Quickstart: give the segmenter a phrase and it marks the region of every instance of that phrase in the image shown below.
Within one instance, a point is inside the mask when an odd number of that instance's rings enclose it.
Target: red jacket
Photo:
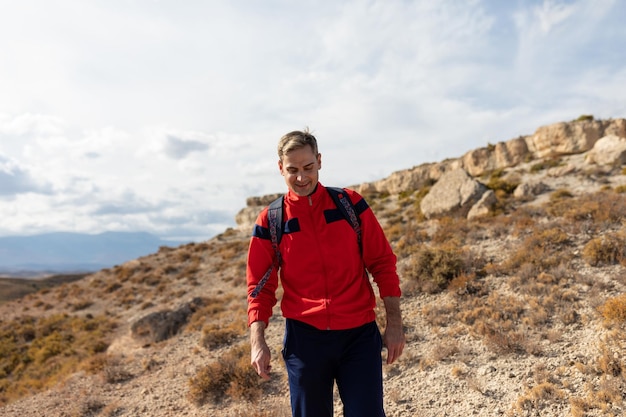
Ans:
[[[307,197],[300,197],[290,191],[285,198],[283,219],[286,223],[279,248],[282,258],[280,277],[283,289],[281,308],[284,317],[299,320],[320,329],[336,330],[353,328],[375,320],[375,296],[369,280],[366,276],[365,267],[370,272],[377,285],[380,297],[400,296],[399,279],[396,270],[396,258],[374,214],[362,197],[352,190],[346,190],[361,220],[363,254],[361,258],[356,233],[348,221],[343,217],[325,188],[319,183],[314,193]],[[247,269],[248,301],[248,325],[257,320],[267,322],[277,301],[275,293],[278,286],[278,273],[274,270],[258,296],[254,299],[250,295],[273,261],[275,255],[271,244],[266,207],[258,216],[249,247]]]

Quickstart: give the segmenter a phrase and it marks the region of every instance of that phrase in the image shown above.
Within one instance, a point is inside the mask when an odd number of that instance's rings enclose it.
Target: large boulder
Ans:
[[[626,138],[613,135],[608,135],[598,140],[592,149],[588,153],[585,159],[587,163],[602,165],[619,165],[626,164]]]
[[[486,216],[492,212],[497,202],[497,198],[493,190],[487,190],[482,196],[478,202],[472,206],[467,215],[467,219],[470,220]]]
[[[421,203],[421,210],[425,217],[430,218],[448,214],[457,214],[466,215],[473,205],[478,202],[487,189],[486,186],[473,178],[463,168],[459,168],[448,172],[441,177],[433,186],[429,192],[423,199]]]
[[[200,298],[195,298],[189,302],[182,304],[177,310],[164,310],[151,313],[135,321],[131,326],[131,334],[133,338],[141,342],[145,345],[162,341],[167,339],[178,333],[187,322],[190,316],[199,308],[205,304],[204,300]]]
[[[542,194],[550,190],[550,187],[541,181],[536,180],[532,180],[520,184],[516,187],[513,193],[514,197],[520,199],[529,199],[533,198],[538,195]]]

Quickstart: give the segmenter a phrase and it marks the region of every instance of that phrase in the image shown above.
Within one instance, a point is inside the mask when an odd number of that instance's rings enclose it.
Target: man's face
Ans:
[[[311,194],[317,185],[319,177],[319,171],[321,168],[321,154],[315,155],[310,145],[302,148],[293,150],[283,155],[283,160],[278,162],[279,168],[289,189],[299,196],[307,196]]]

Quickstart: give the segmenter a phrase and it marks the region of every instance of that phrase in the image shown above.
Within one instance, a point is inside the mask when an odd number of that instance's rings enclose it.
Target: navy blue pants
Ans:
[[[288,373],[293,417],[333,417],[333,391],[335,380],[343,404],[345,417],[385,417],[383,406],[382,362],[381,354],[382,346],[382,337],[375,321],[354,329],[323,331],[296,320],[286,319],[284,347],[282,352]]]

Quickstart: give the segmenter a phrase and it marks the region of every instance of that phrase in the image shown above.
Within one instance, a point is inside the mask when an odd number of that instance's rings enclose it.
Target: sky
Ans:
[[[276,144],[283,133],[308,127],[318,139],[323,165],[319,178],[324,185],[347,186],[383,179],[393,172],[460,156],[470,150],[533,133],[538,127],[590,114],[599,119],[626,117],[626,1],[616,0],[304,0],[228,1],[206,0],[0,0],[0,236],[30,235],[51,232],[146,231],[170,240],[203,241],[235,225],[234,215],[246,205],[246,198],[287,190],[277,166]]]

